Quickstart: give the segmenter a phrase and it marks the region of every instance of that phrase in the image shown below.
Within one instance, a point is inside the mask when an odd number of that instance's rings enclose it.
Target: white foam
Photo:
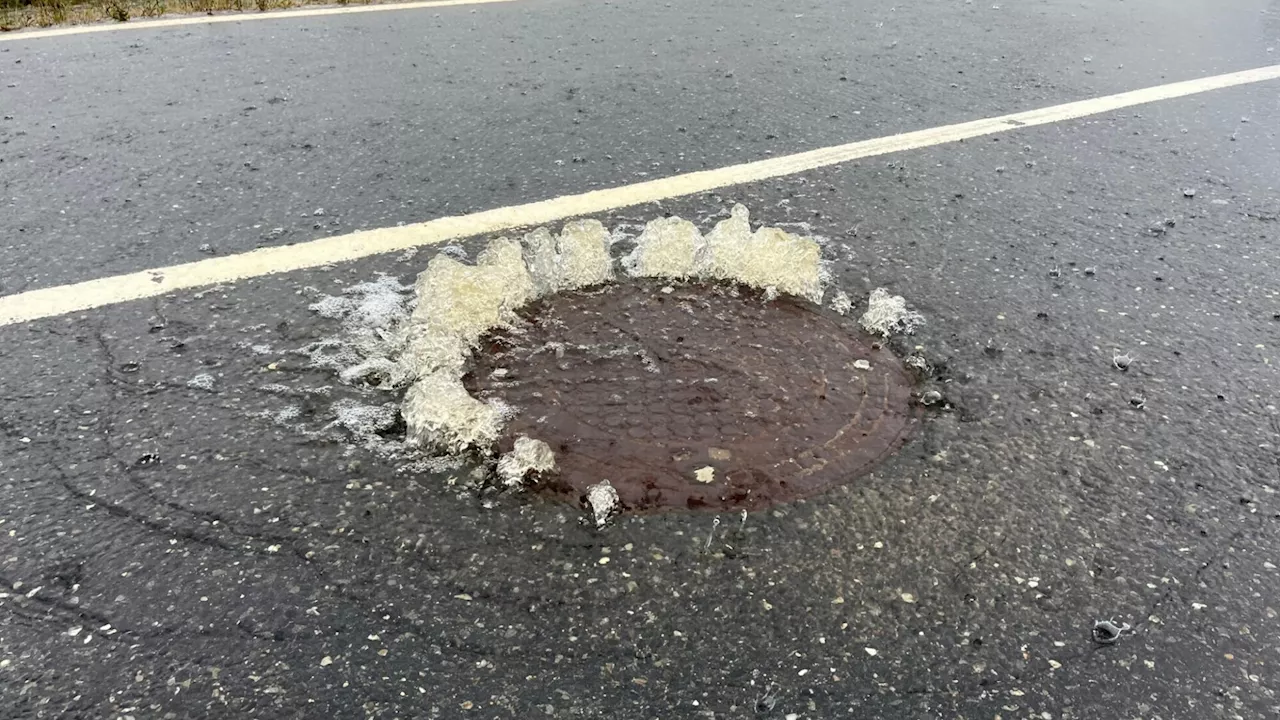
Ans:
[[[497,463],[497,473],[508,487],[517,487],[522,486],[531,474],[553,472],[556,468],[555,458],[550,448],[545,442],[521,435],[517,438],[512,451],[503,455]]]
[[[403,410],[409,441],[417,447],[428,448],[450,453],[462,454],[470,450],[488,451],[498,438],[505,423],[513,412],[510,407],[496,400],[483,402],[471,396],[466,390],[458,376],[446,371],[439,371],[419,378],[406,393]]]
[[[613,279],[613,261],[609,251],[611,240],[609,233],[602,224],[593,219],[567,223],[558,237],[545,228],[539,228],[523,237],[524,256],[538,296],[556,292],[606,283]]]
[[[445,370],[459,374],[472,347],[487,330],[507,323],[514,319],[514,310],[536,296],[535,286],[522,257],[520,244],[514,240],[503,238],[492,241],[479,257],[476,266],[465,265],[446,255],[437,254],[416,282],[418,302],[411,319],[406,364],[413,376],[422,376]]]
[[[385,357],[373,357],[362,361],[354,365],[342,368],[339,372],[339,379],[346,384],[353,384],[362,383],[378,389],[391,390],[404,386],[409,381],[409,371],[400,363]]]
[[[375,406],[363,404],[349,399],[341,399],[334,403],[333,409],[336,416],[333,425],[347,430],[356,437],[363,440],[371,439],[380,433],[391,429],[397,424],[400,414],[399,409],[393,402]]]
[[[692,277],[742,283],[764,291],[770,300],[780,293],[790,294],[820,304],[830,277],[829,269],[822,259],[821,245],[813,238],[798,236],[775,227],[763,227],[753,233],[747,208],[737,204],[725,220],[721,221],[704,237],[692,223],[677,217],[662,218],[649,222],[637,240],[635,248],[621,262],[631,276],[683,279]]]
[[[853,304],[851,298],[843,291],[837,291],[831,301],[829,307],[834,311],[841,315],[846,315],[852,310]]]
[[[867,311],[862,315],[859,321],[863,328],[869,332],[886,337],[895,333],[911,334],[926,321],[921,314],[907,308],[905,299],[901,296],[893,296],[884,288],[877,288],[870,294]]]
[[[688,278],[696,274],[696,258],[705,245],[702,235],[694,224],[679,217],[670,217],[655,220],[647,224],[637,240],[634,250],[621,261],[630,275],[641,277],[668,277],[678,279]]]
[[[753,233],[750,229],[748,209],[741,205],[735,205],[729,218],[718,223],[705,238],[705,246],[699,258],[699,273],[705,277],[740,282],[766,291],[770,288],[820,304],[824,293],[820,246],[811,238],[800,237],[772,227],[763,227]]]
[[[557,289],[559,281],[559,254],[555,237],[548,228],[540,227],[525,235],[522,240],[525,262],[534,284],[536,294],[540,296],[553,292]]]
[[[560,256],[560,269],[558,289],[574,289],[602,284],[613,280],[613,260],[609,252],[611,242],[609,233],[598,220],[582,220],[566,224],[558,238],[558,248]]]
[[[405,345],[411,299],[408,293],[412,286],[403,285],[394,276],[380,275],[372,281],[347,287],[339,296],[324,296],[310,305],[310,309],[323,317],[342,321],[342,330],[339,334],[321,339],[296,351],[309,358],[311,366],[336,372],[344,383],[356,383],[375,377],[374,385],[380,389],[391,390],[404,386],[404,373],[395,371],[390,367]],[[254,352],[270,352],[268,346],[253,346]]]

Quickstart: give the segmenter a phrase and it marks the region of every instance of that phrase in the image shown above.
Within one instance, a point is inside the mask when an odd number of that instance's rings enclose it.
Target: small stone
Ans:
[[[1187,188],[1182,191],[1185,198],[1192,198],[1196,196],[1197,191],[1193,188]]]
[[[1114,644],[1119,640],[1122,634],[1131,630],[1131,626],[1127,623],[1116,625],[1113,621],[1107,620],[1096,621],[1092,630],[1092,634],[1094,641],[1100,644]]]
[[[618,513],[620,501],[617,491],[608,480],[604,480],[599,483],[589,487],[586,494],[586,502],[592,513],[597,529],[603,529],[614,514]]]
[[[863,648],[869,656],[875,657],[878,653],[878,650],[870,647]]]
[[[286,231],[283,227],[276,227],[263,234],[262,238],[265,240],[270,241],[278,240],[285,235]]]
[[[333,661],[330,656],[324,656],[320,661],[320,666],[325,667],[332,665]]]
[[[715,468],[710,466],[706,466],[695,471],[695,478],[698,482],[706,484],[714,482]]]
[[[325,210],[322,208],[318,208],[313,211],[312,215],[317,217],[325,215]]]
[[[853,367],[858,370],[867,371],[871,369],[871,365],[868,360],[862,359],[854,360]]]
[[[161,462],[161,459],[159,455],[155,453],[147,453],[142,455],[134,461],[134,467],[146,467],[155,465]]]
[[[903,601],[909,604],[913,604],[917,601],[915,597],[912,593],[906,592],[900,594],[900,596]]]
[[[213,375],[206,373],[201,373],[187,381],[186,386],[193,389],[202,390],[208,392],[213,392],[215,388],[215,379]]]

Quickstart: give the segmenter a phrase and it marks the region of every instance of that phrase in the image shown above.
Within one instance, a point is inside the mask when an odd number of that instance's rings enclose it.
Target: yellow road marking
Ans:
[[[0,42],[26,40],[123,30],[140,30],[195,25],[242,22],[392,11],[512,2],[517,0],[426,0],[426,1],[357,6],[314,8],[257,13],[245,12],[214,15],[197,15],[120,23],[105,23],[6,33],[0,33]]]
[[[1070,120],[1143,104],[1280,78],[1280,64],[1245,71],[1158,86],[1039,109],[807,151],[786,156],[473,213],[468,215],[445,217],[409,225],[356,232],[288,246],[270,248],[0,297],[0,326],[56,316],[164,294],[180,290],[305,269],[469,237],[505,231],[804,172],[857,159],[934,146],[970,138]]]

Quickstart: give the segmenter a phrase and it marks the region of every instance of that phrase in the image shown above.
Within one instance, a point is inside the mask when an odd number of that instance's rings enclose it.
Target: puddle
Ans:
[[[519,439],[534,437],[550,445],[558,470],[536,486],[576,504],[599,481],[609,480],[624,510],[755,510],[809,496],[861,474],[898,449],[918,423],[911,397],[914,379],[887,349],[851,322],[825,315],[802,301],[786,297],[767,302],[762,291],[738,291],[735,287],[682,284],[673,288],[658,280],[619,283],[596,291],[559,293],[528,306],[518,327],[488,334],[464,382],[473,396],[515,408],[498,441],[499,451],[511,450]]]

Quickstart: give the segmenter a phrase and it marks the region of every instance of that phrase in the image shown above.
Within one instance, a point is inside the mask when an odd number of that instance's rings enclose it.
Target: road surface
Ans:
[[[575,508],[528,495],[476,494],[464,474],[412,472],[330,427],[343,402],[396,403],[397,397],[346,387],[293,351],[340,331],[307,305],[385,272],[409,284],[436,248],[255,277],[0,326],[0,698],[10,717],[731,718],[1258,718],[1278,715],[1280,566],[1280,82],[1271,80],[843,163],[593,215],[612,228],[675,213],[707,227],[738,201],[762,221],[826,236],[836,283],[856,298],[881,285],[905,296],[929,321],[914,339],[938,365],[952,409],[930,414],[916,439],[872,474],[822,496],[746,517],[671,514],[627,517],[597,533]],[[870,2],[521,0],[510,3],[107,32],[38,39],[0,37],[0,293],[6,296],[373,229],[500,208],[1280,63],[1280,4],[1273,2]],[[1111,646],[1092,641],[1093,623],[1109,619],[1132,626]],[[484,237],[456,241],[472,257]]]

